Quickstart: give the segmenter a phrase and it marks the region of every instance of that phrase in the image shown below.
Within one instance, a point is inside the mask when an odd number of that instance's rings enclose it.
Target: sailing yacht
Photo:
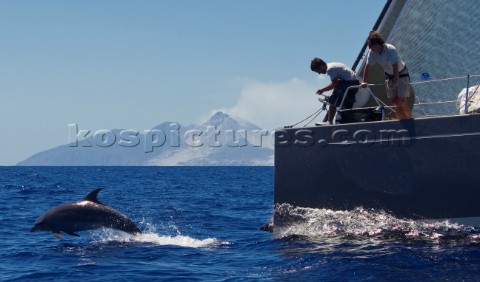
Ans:
[[[276,131],[275,144],[275,184],[274,201],[276,206],[287,204],[296,207],[321,208],[335,210],[353,210],[358,207],[388,212],[399,218],[418,219],[446,219],[467,224],[480,225],[480,149],[480,117],[478,108],[480,77],[480,13],[477,1],[465,0],[442,0],[428,1],[406,0],[388,0],[373,29],[378,31],[395,46],[408,66],[411,80],[411,101],[414,119],[398,120],[393,118],[395,108],[390,105],[386,95],[384,71],[378,65],[371,68],[369,77],[368,98],[364,103],[351,110],[340,110],[334,124],[325,126],[283,128]],[[368,49],[366,42],[352,68],[362,70]],[[285,217],[274,213],[274,226],[286,223]],[[356,122],[342,122],[342,115],[353,114]]]

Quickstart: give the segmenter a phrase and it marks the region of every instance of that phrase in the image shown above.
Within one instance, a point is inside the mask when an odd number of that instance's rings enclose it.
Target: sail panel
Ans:
[[[432,1],[396,0],[391,3],[387,13],[380,25],[379,32],[386,38],[387,42],[395,45],[402,58],[406,63],[410,73],[412,85],[418,105],[414,109],[414,116],[436,114],[449,114],[456,112],[455,103],[426,105],[422,103],[441,102],[456,100],[457,96],[467,85],[467,75],[480,75],[480,9],[478,9],[478,1],[464,0],[438,0]],[[374,69],[371,76],[371,82],[378,83],[384,80],[383,71]],[[474,76],[470,78],[470,85],[480,84],[480,77]],[[382,98],[386,101],[385,90],[372,90]],[[463,77],[458,79],[444,80],[445,78]]]

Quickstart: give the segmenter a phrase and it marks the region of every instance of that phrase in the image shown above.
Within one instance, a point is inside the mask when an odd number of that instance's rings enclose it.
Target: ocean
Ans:
[[[289,227],[274,228],[273,232],[261,231],[260,227],[272,220],[273,210],[274,169],[270,167],[0,167],[0,281],[180,281],[455,281],[480,281],[480,229],[444,221],[420,223],[396,218],[384,212],[359,209],[349,212],[279,206],[277,211],[295,215],[299,220]],[[60,204],[80,200],[97,187],[103,188],[98,197],[101,202],[115,208],[135,221],[144,234],[135,236],[107,229],[80,232],[80,237],[65,235],[59,239],[48,232],[31,233],[30,229],[37,218],[51,208]]]

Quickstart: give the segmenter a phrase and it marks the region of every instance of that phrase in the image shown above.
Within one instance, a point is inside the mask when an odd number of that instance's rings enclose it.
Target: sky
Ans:
[[[93,1],[32,0],[12,1],[0,0],[0,165],[14,165],[34,154],[69,142],[69,124],[77,124],[79,129],[94,130],[121,128],[142,131],[164,122],[178,122],[183,125],[203,123],[218,110],[251,122],[268,130],[300,121],[320,108],[315,91],[329,83],[327,77],[317,75],[310,70],[310,60],[317,56],[328,62],[338,61],[351,67],[386,0],[345,0],[341,1],[311,0],[230,0],[111,0]]]

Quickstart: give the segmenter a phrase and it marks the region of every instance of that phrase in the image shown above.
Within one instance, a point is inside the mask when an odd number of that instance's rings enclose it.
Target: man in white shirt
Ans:
[[[329,99],[330,107],[327,116],[327,123],[332,124],[336,111],[336,108],[339,107],[345,92],[349,86],[360,84],[355,75],[354,71],[349,68],[345,65],[337,62],[325,63],[322,59],[314,58],[311,62],[311,70],[319,74],[328,74],[331,80],[331,83],[321,89],[317,90],[316,94],[320,95],[325,92],[333,89],[333,92]],[[348,109],[352,108],[353,104],[355,101],[355,95],[358,89],[351,89],[346,98],[343,108]]]
[[[367,87],[367,83],[370,67],[376,63],[379,63],[385,71],[386,78],[387,92],[388,97],[391,99],[395,107],[396,117],[399,119],[408,119],[412,118],[411,110],[408,103],[408,99],[410,95],[410,79],[408,71],[405,64],[401,59],[395,47],[390,44],[386,44],[384,39],[377,31],[373,31],[368,38],[368,43],[370,50],[367,56],[367,60],[364,69],[362,87]]]

